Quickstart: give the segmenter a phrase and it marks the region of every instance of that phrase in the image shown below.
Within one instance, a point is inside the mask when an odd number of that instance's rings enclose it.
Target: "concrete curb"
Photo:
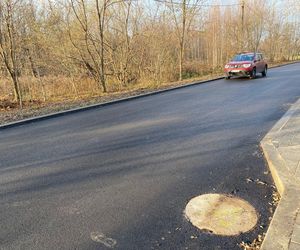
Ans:
[[[224,79],[224,77],[218,77],[212,79],[201,81],[193,81],[190,83],[179,86],[169,88],[161,90],[156,91],[152,91],[147,93],[133,96],[119,99],[107,102],[91,105],[89,105],[85,107],[76,108],[62,111],[40,116],[30,118],[0,125],[0,130],[1,130],[22,125],[48,119],[65,115],[80,112],[105,106],[115,104],[132,100],[148,96],[150,96],[179,89],[194,86],[200,84],[211,82],[222,79]],[[281,67],[293,64],[300,63],[299,61],[295,61],[297,62],[292,62],[274,66],[271,66],[270,69],[274,68]]]
[[[292,61],[294,62],[290,62],[278,65],[268,67],[271,69],[274,68],[277,68],[290,65],[300,63],[300,61]]]
[[[281,154],[278,149],[280,142],[276,140],[279,136],[279,132],[283,129],[293,116],[295,112],[300,110],[300,98],[274,126],[264,138],[261,142],[261,146],[276,186],[281,197],[281,199],[275,212],[261,248],[263,250],[276,250],[300,249],[291,247],[293,233],[300,207],[300,184],[298,179],[291,173],[287,162]]]

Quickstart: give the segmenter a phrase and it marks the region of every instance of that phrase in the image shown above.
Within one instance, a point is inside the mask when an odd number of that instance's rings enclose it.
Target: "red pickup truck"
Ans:
[[[247,52],[245,53],[241,53],[236,55],[230,62],[226,64],[224,70],[226,79],[230,79],[232,77],[237,76],[241,76],[248,77],[252,79],[254,79],[255,78],[257,73],[261,73],[264,78],[267,75],[268,65],[264,58],[262,53]]]

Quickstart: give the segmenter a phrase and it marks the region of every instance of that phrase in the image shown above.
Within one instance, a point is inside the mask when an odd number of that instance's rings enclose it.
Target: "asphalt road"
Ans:
[[[300,63],[270,70],[267,78],[220,80],[91,110],[6,129],[0,131],[0,249],[108,249],[112,246],[116,249],[239,249],[237,244],[243,241],[250,241],[266,230],[270,215],[272,188],[272,182],[259,147],[259,142],[268,131],[300,96]],[[184,207],[192,197],[205,193],[218,193],[233,194],[250,202],[257,210],[260,216],[258,225],[251,231],[236,237],[220,237],[195,229],[183,216]],[[247,178],[254,180],[258,179],[270,185],[262,185],[257,182],[246,182]]]

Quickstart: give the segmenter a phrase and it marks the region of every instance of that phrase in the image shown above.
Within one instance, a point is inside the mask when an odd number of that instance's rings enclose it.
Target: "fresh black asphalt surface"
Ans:
[[[243,241],[249,242],[265,231],[271,214],[272,180],[258,144],[261,139],[300,96],[300,63],[270,70],[267,78],[220,80],[99,108],[0,130],[0,249],[204,249],[239,249],[238,244]],[[221,237],[195,229],[184,217],[183,212],[187,203],[192,197],[208,193],[219,193],[232,194],[248,201],[255,207],[259,215],[259,223],[252,231],[235,237]]]

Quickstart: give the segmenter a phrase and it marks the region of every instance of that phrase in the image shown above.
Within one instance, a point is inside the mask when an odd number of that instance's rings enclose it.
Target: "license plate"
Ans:
[[[239,70],[232,70],[231,72],[235,73],[240,72]]]

